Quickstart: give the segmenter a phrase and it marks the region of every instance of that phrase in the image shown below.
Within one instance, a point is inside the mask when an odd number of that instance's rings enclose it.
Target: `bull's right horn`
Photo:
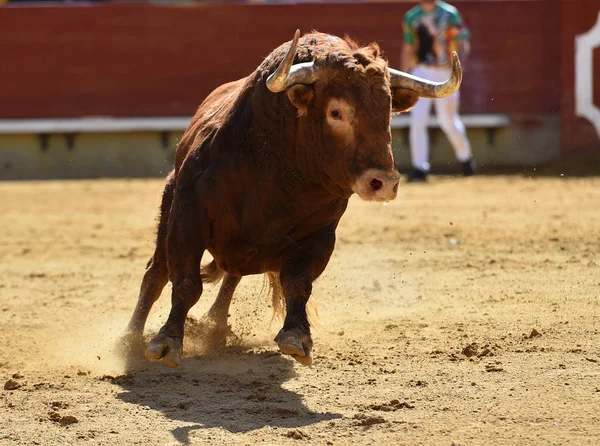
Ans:
[[[272,92],[277,93],[283,91],[296,84],[311,84],[317,80],[316,71],[313,62],[297,64],[293,65],[293,61],[295,57],[300,35],[300,31],[296,30],[294,37],[286,55],[275,72],[268,77],[266,83],[268,89]]]
[[[391,79],[390,79],[392,88],[401,88],[413,91],[421,97],[430,98],[441,98],[449,96],[456,92],[460,87],[462,80],[462,68],[457,53],[452,52],[453,65],[452,74],[448,80],[444,82],[434,82],[414,76],[404,72],[389,68]]]

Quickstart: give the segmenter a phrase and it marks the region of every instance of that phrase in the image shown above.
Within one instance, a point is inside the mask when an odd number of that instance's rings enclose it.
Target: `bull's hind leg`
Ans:
[[[135,309],[128,325],[128,333],[133,336],[141,339],[146,321],[150,311],[153,305],[160,296],[168,280],[168,273],[166,253],[166,235],[170,209],[172,202],[175,182],[173,171],[167,178],[163,194],[161,203],[155,251],[147,266],[141,285],[138,300]]]
[[[241,276],[235,276],[230,274],[226,274],[221,285],[219,292],[215,301],[203,319],[206,331],[204,335],[208,336],[206,340],[209,346],[216,349],[224,347],[226,343],[227,337],[230,333],[230,329],[228,324],[229,310],[234,292],[241,280]]]
[[[173,285],[171,309],[167,322],[149,344],[145,352],[146,357],[150,359],[162,359],[165,364],[172,367],[179,366],[183,350],[184,324],[188,312],[201,296],[202,290],[202,282],[200,272],[200,264],[204,249],[202,225],[203,217],[196,192],[195,181],[190,183],[184,186],[178,185],[174,198],[168,225],[167,238],[167,253],[169,276]],[[184,172],[180,172],[180,182]]]
[[[207,317],[211,319],[216,324],[216,328],[220,331],[224,331],[227,330],[229,310],[233,295],[237,286],[241,280],[241,276],[235,276],[230,274],[226,274],[221,285],[219,292],[215,301],[207,313]]]
[[[335,226],[332,226],[299,243],[294,250],[285,258],[280,271],[280,279],[286,303],[286,315],[283,327],[275,338],[282,353],[290,355],[303,365],[312,365],[312,350],[313,344],[310,331],[310,326],[306,311],[306,305],[312,291],[312,283],[324,270],[333,251],[335,240]]]

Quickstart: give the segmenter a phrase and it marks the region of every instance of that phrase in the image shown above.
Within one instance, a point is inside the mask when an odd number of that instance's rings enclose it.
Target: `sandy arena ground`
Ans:
[[[464,178],[436,177],[428,184],[402,185],[399,199],[385,207],[353,199],[338,231],[338,244],[330,265],[313,290],[319,316],[314,322],[315,365],[308,369],[278,354],[273,339],[281,324],[272,321],[262,277],[246,277],[242,282],[232,304],[232,327],[240,339],[224,353],[204,353],[201,339],[186,339],[187,357],[177,370],[149,362],[129,374],[116,352],[117,341],[135,304],[144,266],[152,251],[156,211],[163,182],[159,180],[114,180],[0,183],[0,445],[161,445],[184,444],[245,445],[566,445],[600,445],[600,178],[526,177],[517,175]],[[170,298],[169,285],[151,315],[146,332],[156,331],[166,319]],[[190,315],[200,318],[217,294],[210,286]]]

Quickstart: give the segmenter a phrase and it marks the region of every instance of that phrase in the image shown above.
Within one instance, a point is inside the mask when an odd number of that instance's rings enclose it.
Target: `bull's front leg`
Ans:
[[[306,304],[310,296],[312,289],[312,281],[309,274],[299,272],[284,274],[282,269],[281,277],[282,285],[286,302],[286,315],[283,327],[278,334],[275,339],[282,353],[290,355],[299,362],[304,365],[312,365],[313,360],[312,353],[313,344],[310,332],[310,326],[306,312]]]
[[[202,282],[200,272],[200,263],[204,251],[203,228],[202,224],[206,221],[192,182],[191,186],[182,186],[176,189],[173,203],[171,209],[167,233],[167,260],[170,279],[173,285],[172,290],[172,304],[168,319],[159,332],[150,342],[145,352],[147,358],[156,360],[162,359],[165,364],[172,367],[178,366],[181,360],[183,351],[184,325],[188,312],[201,296],[202,292]]]
[[[335,239],[335,225],[324,230],[299,243],[290,254],[284,258],[280,272],[280,278],[286,302],[286,315],[283,327],[275,338],[282,353],[291,355],[294,359],[304,365],[310,366],[313,362],[312,350],[313,346],[306,309],[306,305],[312,291],[312,283],[324,270],[334,249]]]

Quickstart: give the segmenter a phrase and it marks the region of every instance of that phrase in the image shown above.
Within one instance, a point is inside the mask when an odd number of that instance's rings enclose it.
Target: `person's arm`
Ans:
[[[414,67],[415,51],[414,46],[410,44],[404,43],[402,50],[401,56],[400,69],[405,72],[409,73]]]
[[[470,53],[471,46],[470,45],[470,32],[458,11],[451,16],[450,23],[452,27],[452,37],[453,47],[457,52],[462,64],[465,63]]]
[[[408,73],[414,68],[415,60],[415,37],[406,17],[405,16],[403,23],[403,46],[401,54],[400,67],[401,70]]]
[[[461,39],[457,41],[456,50],[458,54],[460,61],[464,64],[467,60],[470,53],[470,40],[468,39]]]

